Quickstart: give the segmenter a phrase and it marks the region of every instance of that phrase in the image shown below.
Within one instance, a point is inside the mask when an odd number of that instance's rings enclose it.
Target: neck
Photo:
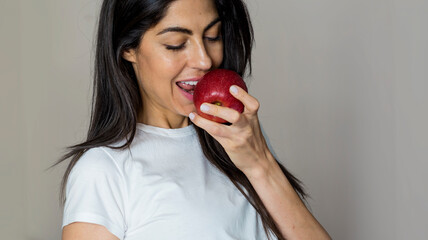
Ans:
[[[189,119],[188,117],[180,115],[176,115],[168,114],[170,115],[154,114],[147,114],[141,113],[138,118],[138,122],[148,125],[162,128],[171,129],[181,128],[186,127],[190,124]]]

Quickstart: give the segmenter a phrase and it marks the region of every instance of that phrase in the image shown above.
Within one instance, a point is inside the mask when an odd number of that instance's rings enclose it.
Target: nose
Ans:
[[[197,69],[205,71],[207,71],[211,69],[213,63],[211,58],[207,51],[203,42],[204,41],[197,41],[194,45],[194,46],[192,50],[191,55],[189,59],[189,63],[191,67]]]

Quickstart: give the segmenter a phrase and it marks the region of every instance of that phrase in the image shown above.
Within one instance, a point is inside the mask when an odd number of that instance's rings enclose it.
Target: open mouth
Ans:
[[[193,95],[195,87],[196,87],[197,81],[181,81],[183,82],[178,82],[176,83],[178,87],[182,89],[184,91],[188,92],[188,93]]]

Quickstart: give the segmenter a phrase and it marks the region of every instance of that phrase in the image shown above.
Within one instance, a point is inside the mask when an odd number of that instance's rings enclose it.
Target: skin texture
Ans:
[[[95,224],[79,222],[75,222],[68,225],[63,228],[62,236],[62,240],[120,240],[111,233],[103,226]]]
[[[145,33],[138,49],[128,51],[124,54],[124,58],[132,63],[138,79],[142,96],[143,108],[139,116],[139,121],[149,125],[166,128],[180,128],[188,125],[188,114],[195,110],[193,102],[184,97],[177,86],[175,81],[202,77],[207,72],[218,67],[223,59],[223,43],[221,38],[217,38],[221,32],[221,21],[217,23],[205,31],[203,30],[213,21],[219,17],[213,1],[189,0],[180,0],[172,3],[165,17],[154,27]],[[157,35],[163,30],[170,27],[181,27],[192,31],[192,35],[180,32],[168,32]],[[182,50],[170,50],[164,45],[179,46],[184,43]]]

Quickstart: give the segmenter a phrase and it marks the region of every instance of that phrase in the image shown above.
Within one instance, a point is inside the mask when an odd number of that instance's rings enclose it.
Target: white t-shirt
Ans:
[[[254,208],[228,178],[210,163],[203,154],[194,125],[176,129],[166,129],[138,123],[136,136],[129,150],[115,150],[105,147],[94,148],[87,151],[76,164],[70,173],[66,188],[66,199],[62,227],[74,222],[85,222],[103,225],[113,234],[122,240],[170,240],[175,239],[198,240],[263,240],[267,239],[260,217]]]

